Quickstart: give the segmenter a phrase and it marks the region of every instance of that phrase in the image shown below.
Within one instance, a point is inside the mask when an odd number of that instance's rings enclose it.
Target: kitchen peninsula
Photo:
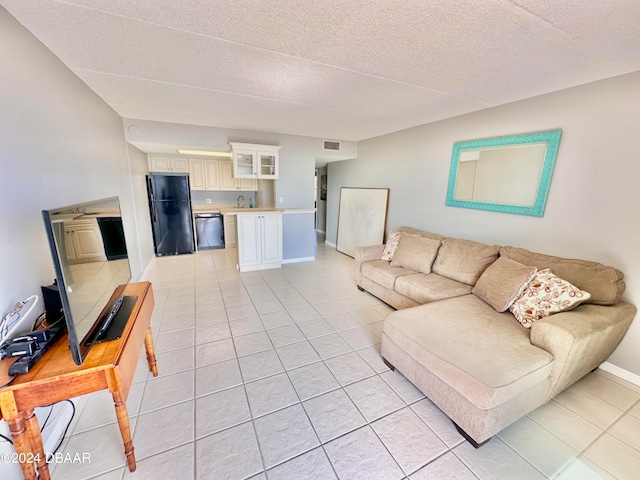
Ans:
[[[224,216],[225,239],[225,248],[229,249],[239,247],[237,243],[238,233],[238,223],[239,217],[247,217],[252,219],[255,228],[264,226],[264,219],[254,217],[268,216],[267,220],[275,222],[275,218],[280,218],[281,232],[279,240],[272,238],[268,245],[272,248],[277,248],[277,243],[281,243],[281,259],[278,263],[274,258],[273,264],[282,263],[290,263],[315,260],[315,216],[316,208],[239,208],[232,205],[193,205],[193,213],[220,213]],[[272,232],[278,228],[275,223],[267,229]],[[249,220],[244,220],[245,227],[249,228]],[[247,252],[237,252],[238,257]],[[276,247],[272,247],[272,242],[276,242]],[[253,238],[256,243],[259,238]]]

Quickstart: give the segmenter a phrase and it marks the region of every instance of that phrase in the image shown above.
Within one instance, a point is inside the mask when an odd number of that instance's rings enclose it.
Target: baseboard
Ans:
[[[327,245],[334,248],[337,248],[336,244],[332,242],[330,242],[325,240],[325,245]]]
[[[622,368],[612,364],[608,362],[605,362],[598,367],[605,371],[637,386],[640,386],[640,376]]]
[[[154,266],[156,259],[155,255],[148,264],[138,279],[139,282],[146,281],[149,277]]]
[[[317,259],[316,258],[312,256],[313,257],[304,257],[287,259],[283,259],[282,264],[294,263],[311,261],[315,261]]]
[[[316,229],[316,232],[322,234],[326,234],[326,232],[324,230]]]

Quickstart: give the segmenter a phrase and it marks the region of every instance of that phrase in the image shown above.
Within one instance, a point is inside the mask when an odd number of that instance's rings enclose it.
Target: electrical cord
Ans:
[[[16,324],[21,317],[21,310],[30,300],[35,300],[24,313],[24,317],[28,316],[36,305],[38,297],[33,295],[22,302],[18,302],[11,311],[4,316],[0,321],[0,345],[4,346],[4,340],[10,328]],[[38,326],[52,327],[65,320],[63,316],[51,324],[47,324],[46,319],[46,314],[42,312],[33,323],[31,328],[31,332]],[[76,412],[75,404],[69,399],[65,400],[71,405],[72,411],[71,417],[65,428],[62,436],[52,453],[56,453],[60,447],[66,436]],[[40,429],[41,433],[48,423],[52,414],[55,404],[44,405],[51,408]],[[13,376],[9,381],[0,387],[0,389],[4,388],[12,384],[18,376]],[[12,444],[13,440],[0,433],[0,438]],[[5,355],[0,355],[0,359],[4,356]]]
[[[37,295],[32,295],[23,301],[16,303],[11,311],[6,314],[0,321],[0,344],[4,343],[8,334],[10,329],[16,325],[22,316],[27,317],[34,308],[37,303],[38,297]],[[33,301],[24,314],[20,312],[26,304]]]
[[[69,402],[72,408],[72,412],[71,417],[68,422],[64,430],[63,434],[60,438],[60,440],[54,449],[51,453],[55,454],[58,450],[66,437],[69,428],[75,416],[76,410],[74,403],[70,400],[67,399],[63,401]],[[47,407],[51,407],[51,408],[44,422],[40,429],[41,434],[42,433],[48,422],[52,414],[53,410],[55,404],[50,404],[43,407],[43,408]],[[13,444],[13,440],[0,433],[0,438],[1,438],[10,443]]]
[[[32,331],[39,327],[41,325],[45,326],[44,325],[46,322],[46,314],[44,311],[40,316],[36,318],[32,327]]]
[[[75,406],[72,401],[67,399],[65,401],[70,403],[72,408],[72,412],[71,417],[69,421],[66,426],[62,436],[60,437],[60,441],[54,449],[52,453],[55,454],[58,450],[62,444],[66,436],[74,417],[75,417],[76,410]]]
[[[0,385],[0,389],[4,388],[10,385],[14,382],[17,377],[17,376],[14,375],[8,382],[1,386]]]

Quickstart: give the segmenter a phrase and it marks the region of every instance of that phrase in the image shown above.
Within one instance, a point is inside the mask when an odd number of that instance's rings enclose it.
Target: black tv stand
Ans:
[[[85,345],[90,346],[93,344],[114,340],[120,338],[137,300],[138,296],[123,296],[122,301],[116,311],[111,313],[101,322],[104,326],[104,322],[110,321],[106,328],[101,327],[95,330],[93,334],[89,338],[85,339]],[[108,318],[112,313],[114,313],[111,319]]]

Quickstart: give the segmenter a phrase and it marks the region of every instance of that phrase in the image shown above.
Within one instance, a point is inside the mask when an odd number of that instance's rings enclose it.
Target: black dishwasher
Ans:
[[[197,250],[217,249],[225,248],[223,220],[221,213],[196,213],[194,216],[195,220],[196,230]]]

